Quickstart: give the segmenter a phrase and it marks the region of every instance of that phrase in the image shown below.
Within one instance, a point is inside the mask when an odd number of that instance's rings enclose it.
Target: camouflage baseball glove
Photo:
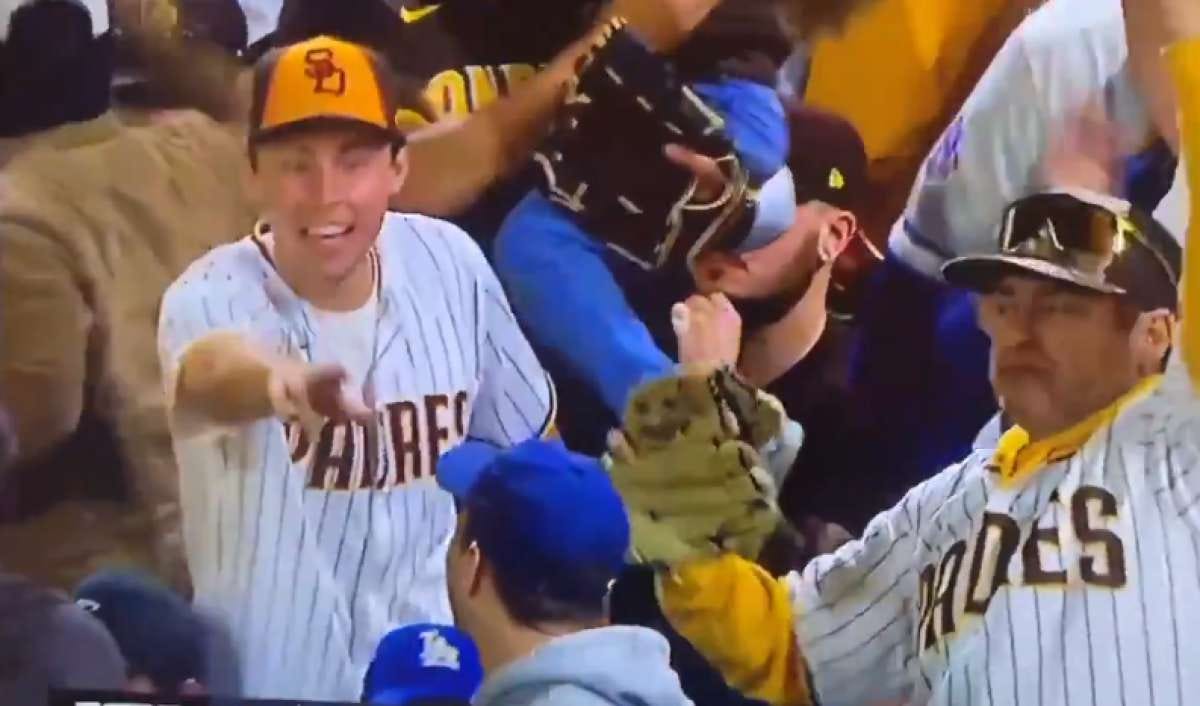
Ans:
[[[755,560],[781,519],[776,500],[776,485],[757,450],[781,432],[786,418],[779,401],[752,388],[726,370],[707,375],[688,375],[651,382],[637,391],[628,406],[622,430],[611,433],[605,464],[628,509],[632,530],[634,552],[638,561],[668,567],[691,559],[731,552]]]
[[[593,236],[644,268],[651,269],[692,258],[708,247],[733,247],[745,237],[753,217],[754,198],[746,173],[725,133],[723,119],[679,80],[669,62],[648,49],[619,18],[613,20],[582,62],[550,134],[533,156],[542,170],[541,190],[552,200],[569,210]],[[697,180],[689,171],[667,160],[663,148],[673,142],[715,159],[726,177],[725,192],[708,203],[695,203]]]

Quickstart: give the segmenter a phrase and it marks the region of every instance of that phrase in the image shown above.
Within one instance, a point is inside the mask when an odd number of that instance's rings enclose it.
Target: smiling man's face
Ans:
[[[402,181],[402,171],[387,139],[374,131],[336,125],[298,132],[264,143],[257,150],[253,180],[278,249],[286,249],[293,260],[303,260],[308,266],[303,268],[314,275],[331,280],[342,280],[361,263],[378,236],[390,197],[398,190]]]

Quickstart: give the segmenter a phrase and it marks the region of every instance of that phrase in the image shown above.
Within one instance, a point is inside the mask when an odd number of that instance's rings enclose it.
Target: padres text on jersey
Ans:
[[[198,606],[219,618],[233,635],[246,697],[356,700],[377,641],[394,625],[416,622],[450,622],[443,558],[456,521],[452,500],[435,482],[436,458],[468,436],[502,446],[539,434],[551,421],[552,395],[549,382],[516,324],[500,286],[478,247],[454,225],[419,216],[388,214],[375,250],[379,284],[364,341],[332,341],[319,313],[293,293],[274,269],[264,240],[253,236],[215,249],[197,262],[169,289],[163,300],[159,338],[164,370],[171,372],[191,343],[215,331],[234,331],[271,351],[315,363],[339,363],[356,375],[346,358],[361,350],[369,362],[375,419],[369,424],[329,423],[311,432],[273,418],[237,427],[176,436],[188,561]]]

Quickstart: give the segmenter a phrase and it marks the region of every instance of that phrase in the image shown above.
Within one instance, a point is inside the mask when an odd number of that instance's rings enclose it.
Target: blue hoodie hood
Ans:
[[[668,642],[661,635],[644,627],[613,626],[582,631],[553,640],[529,656],[504,668],[487,679],[473,701],[474,706],[547,706],[551,704],[570,704],[574,706],[693,706],[683,692],[678,677],[670,667]]]

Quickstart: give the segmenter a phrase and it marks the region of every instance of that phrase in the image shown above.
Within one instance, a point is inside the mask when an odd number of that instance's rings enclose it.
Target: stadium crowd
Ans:
[[[1200,698],[1200,654],[1178,627],[1200,617],[1200,485],[1200,341],[1183,316],[1200,306],[1200,254],[1186,247],[1200,182],[1200,4],[1194,0],[223,0],[0,0],[0,706],[90,703],[369,703],[407,706],[1070,703],[1189,703]]]

